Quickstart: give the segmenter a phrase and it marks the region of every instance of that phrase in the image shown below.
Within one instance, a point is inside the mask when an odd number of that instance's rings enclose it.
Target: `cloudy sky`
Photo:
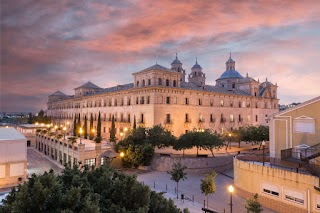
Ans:
[[[132,73],[157,63],[169,68],[176,52],[188,74],[197,57],[207,77],[206,84],[213,84],[225,69],[225,64],[231,50],[236,64],[236,69],[243,75],[247,74],[261,81],[266,78],[279,86],[278,91],[281,104],[304,101],[320,95],[320,1],[281,0],[251,1],[220,1],[206,0],[175,1],[163,0],[159,1],[147,0],[95,0],[1,0],[1,94],[0,111],[31,111],[36,112],[46,107],[47,96],[58,90],[70,95],[74,93],[73,89],[89,80],[101,87],[106,87],[133,82]]]

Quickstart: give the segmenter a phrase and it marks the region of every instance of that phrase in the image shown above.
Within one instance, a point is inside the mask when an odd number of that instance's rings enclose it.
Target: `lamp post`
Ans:
[[[228,190],[230,193],[230,213],[232,213],[232,205],[233,207],[232,200],[232,194],[234,190],[233,186],[231,184],[228,188]]]
[[[64,141],[65,139],[66,129],[67,129],[64,125],[63,129],[64,133]]]
[[[79,131],[80,137],[80,144],[82,144],[81,140],[81,136],[83,132],[82,128],[81,127]]]
[[[263,151],[263,167],[265,164],[265,146],[266,144],[264,140],[262,141]]]

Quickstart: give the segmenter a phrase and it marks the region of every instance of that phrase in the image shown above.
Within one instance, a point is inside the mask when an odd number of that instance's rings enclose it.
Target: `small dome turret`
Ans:
[[[196,57],[196,62],[194,66],[191,68],[193,69],[197,68],[202,69],[202,67],[197,63],[197,59]]]

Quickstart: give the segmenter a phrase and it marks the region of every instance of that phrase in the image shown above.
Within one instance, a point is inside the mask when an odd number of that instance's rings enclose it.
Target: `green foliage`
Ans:
[[[263,210],[260,203],[258,201],[258,195],[257,193],[252,196],[252,197],[247,199],[245,207],[247,209],[247,213],[251,212],[254,213],[259,213],[263,211]]]
[[[172,146],[175,142],[176,140],[175,136],[171,134],[171,132],[167,130],[163,127],[161,125],[157,125],[150,128],[148,128],[147,131],[147,138],[146,142],[154,146],[156,146],[159,148]]]
[[[97,125],[97,138],[101,138],[101,117],[100,112],[99,110]]]
[[[178,213],[182,212],[174,205],[173,200],[167,200],[157,193],[151,191],[149,187],[142,184],[137,181],[135,176],[127,176],[112,169],[105,166],[91,170],[85,168],[81,171],[76,168],[71,169],[67,167],[58,177],[51,171],[38,176],[34,174],[23,184],[12,190],[0,207],[0,212],[22,212],[26,213],[43,212],[50,212],[55,213],[62,212],[67,213],[75,212],[92,213],[105,212],[109,213],[118,212],[142,213],[149,212]]]
[[[79,137],[82,135],[80,135],[81,121],[80,113],[79,112],[77,124],[76,127],[77,125],[76,132]]]
[[[101,143],[102,139],[102,138],[97,136],[94,140],[96,143]]]
[[[208,195],[216,192],[215,178],[217,175],[218,174],[214,171],[213,171],[209,174],[207,174],[206,173],[204,181],[202,178],[201,181],[200,188],[202,192],[207,198],[207,207],[208,205]]]
[[[167,172],[167,173],[171,175],[171,180],[175,181],[177,184],[177,200],[178,198],[178,184],[181,179],[183,181],[188,178],[185,176],[188,174],[183,171],[188,167],[182,165],[179,161],[178,163],[174,163],[171,170]]]
[[[238,131],[239,137],[240,137],[240,141],[251,142],[255,142],[257,143],[262,141],[264,141],[262,140],[269,141],[269,128],[266,126],[261,126],[261,125],[257,127],[253,126],[245,127],[240,127]]]
[[[115,134],[116,136],[115,122],[114,115],[112,115],[112,120],[110,132],[110,140],[111,142],[115,142],[116,140]]]
[[[31,112],[30,112],[28,116],[28,124],[32,124],[33,122],[33,116]]]
[[[92,140],[93,140],[94,136],[93,127],[93,115],[91,112],[90,121],[90,127],[89,132],[90,130],[89,135],[89,139]]]
[[[42,123],[49,123],[51,122],[51,118],[48,116],[46,116],[44,110],[41,109],[38,113],[38,116],[32,116],[32,119],[27,121],[29,122],[27,123],[29,123],[30,120],[33,123],[35,122]]]
[[[134,114],[134,116],[133,129],[136,129],[136,118]]]
[[[77,136],[77,120],[76,122],[77,118],[77,117],[76,113],[74,117],[73,128],[73,135],[76,136]]]
[[[83,128],[84,134],[84,138],[87,139],[88,137],[87,121],[87,116],[85,115]]]
[[[136,167],[140,165],[146,165],[144,166],[150,165],[152,159],[154,154],[154,146],[161,147],[166,147],[172,145],[175,141],[175,137],[171,133],[161,126],[158,125],[151,128],[138,127],[127,133],[127,137],[115,145],[115,150],[118,152],[124,151],[125,155],[123,159],[124,166],[129,167]]]

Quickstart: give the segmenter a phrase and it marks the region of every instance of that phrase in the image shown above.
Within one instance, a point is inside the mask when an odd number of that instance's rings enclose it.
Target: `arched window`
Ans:
[[[162,79],[160,77],[158,80],[158,85],[162,85]]]
[[[174,80],[173,83],[173,87],[176,87],[176,80]]]
[[[138,80],[136,84],[138,88],[139,85],[139,81]]]
[[[166,79],[166,86],[169,86],[169,79]]]
[[[142,85],[143,86],[145,86],[145,80],[143,78]]]

